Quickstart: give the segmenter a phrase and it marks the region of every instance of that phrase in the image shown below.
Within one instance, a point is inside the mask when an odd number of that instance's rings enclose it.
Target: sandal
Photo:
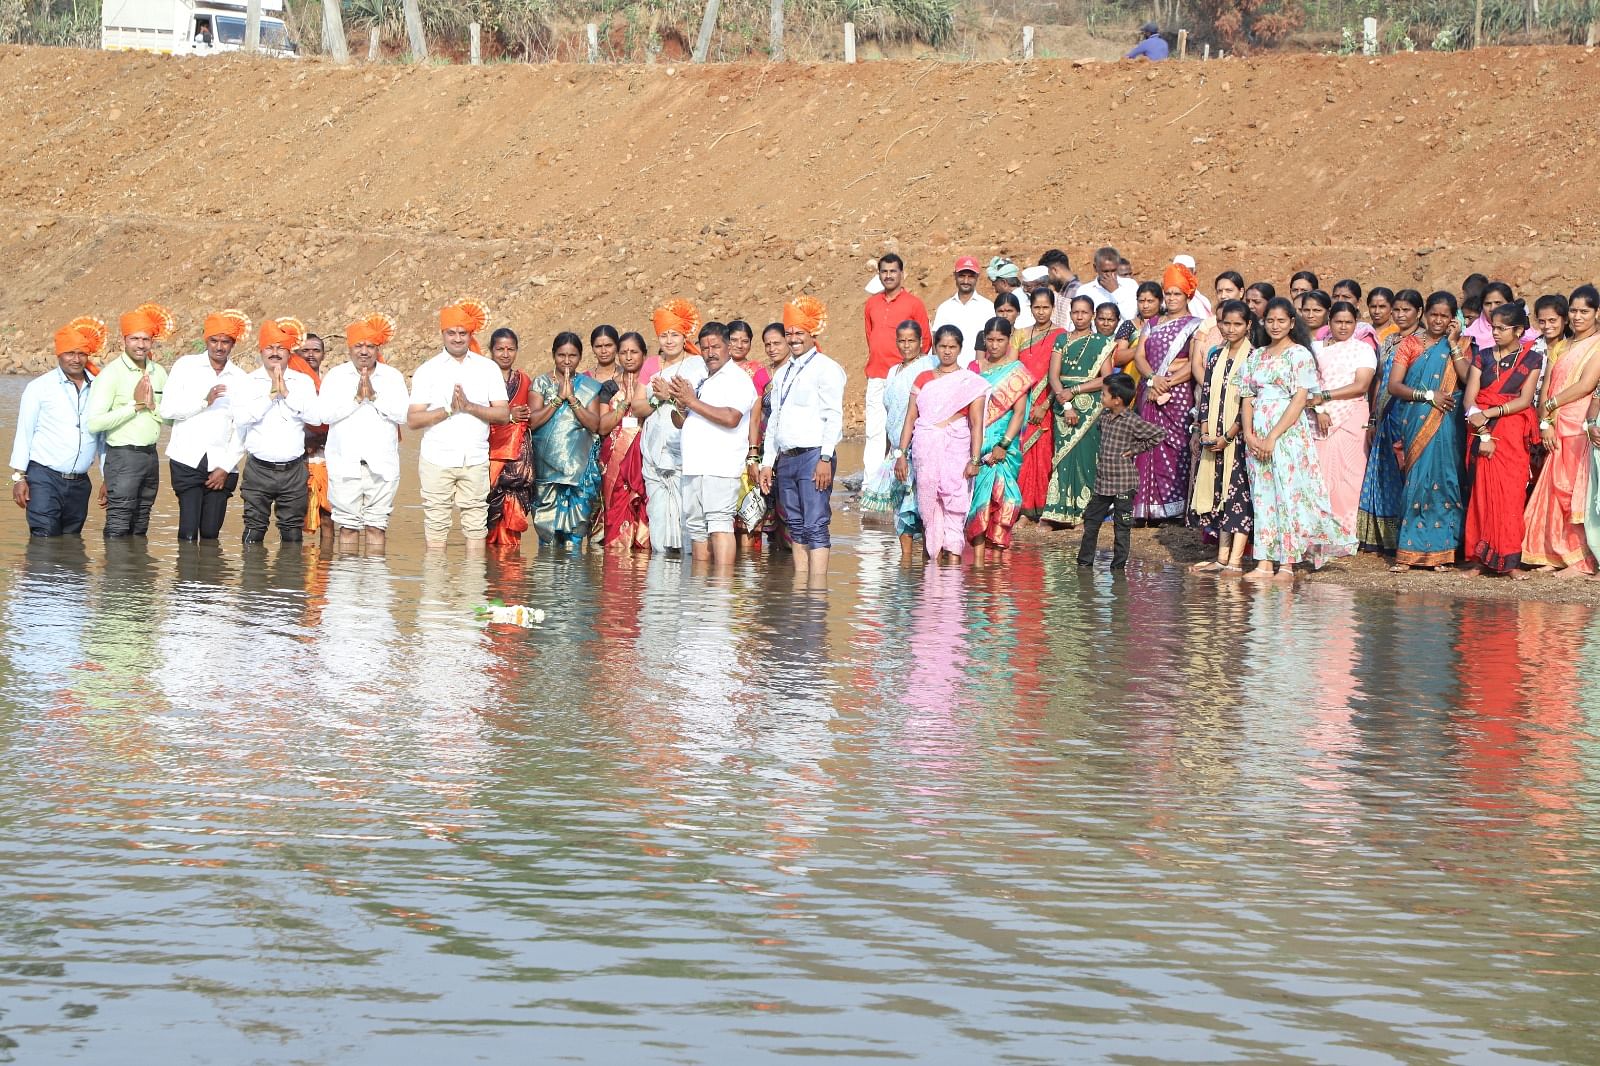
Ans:
[[[1411,568],[1404,564],[1397,564],[1391,564],[1388,568],[1388,572],[1392,574],[1400,574],[1409,572]]]
[[[1209,560],[1191,565],[1188,570],[1192,573],[1211,573],[1218,572],[1224,569],[1222,565],[1214,560]]]

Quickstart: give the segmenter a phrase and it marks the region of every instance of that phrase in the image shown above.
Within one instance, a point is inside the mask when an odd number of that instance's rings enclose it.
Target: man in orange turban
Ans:
[[[310,377],[287,366],[291,347],[304,335],[292,320],[266,320],[261,326],[258,339],[261,366],[247,377],[234,409],[243,448],[248,457],[240,488],[244,509],[244,544],[261,543],[274,516],[283,542],[299,544],[303,539],[308,487],[305,441],[306,424],[317,420],[318,396]]]
[[[772,409],[763,445],[763,456],[759,475],[763,491],[776,493],[778,507],[791,536],[796,572],[824,580],[830,551],[831,497],[837,446],[842,436],[842,411],[846,374],[841,366],[818,350],[816,337],[826,328],[826,306],[814,296],[801,296],[783,307],[783,321],[792,356],[769,387]]]
[[[681,424],[675,420],[673,385],[680,378],[697,387],[708,375],[696,341],[700,328],[700,313],[691,300],[673,297],[652,312],[652,322],[658,337],[658,355],[645,362],[640,378],[648,383],[644,395],[634,401],[634,414],[645,419],[641,431],[641,463],[652,552],[686,551],[691,545],[683,513],[681,483]]]
[[[90,495],[89,470],[101,451],[101,437],[82,425],[81,412],[90,385],[86,367],[90,358],[99,351],[106,338],[105,326],[92,318],[80,318],[56,331],[53,341],[58,367],[30,381],[22,395],[11,459],[14,502],[25,511],[30,533],[35,537],[80,536],[87,515]]]
[[[243,456],[232,403],[242,395],[248,375],[230,359],[235,346],[250,331],[250,320],[239,310],[230,308],[206,315],[202,328],[205,351],[180,357],[171,370],[161,404],[161,415],[173,425],[167,448],[169,471],[179,507],[178,536],[181,542],[216,541],[226,516],[227,504],[239,482],[238,465]]]
[[[326,462],[332,526],[337,526],[340,551],[358,552],[363,535],[368,556],[384,554],[388,524],[401,474],[397,428],[406,422],[409,403],[405,379],[399,370],[382,362],[382,348],[392,337],[394,324],[387,316],[375,313],[347,326],[344,336],[351,356],[347,362],[329,370],[320,393],[322,415],[328,423]]]
[[[171,334],[173,315],[160,306],[149,302],[120,317],[124,354],[104,367],[91,386],[84,421],[87,430],[105,435],[104,479],[107,502],[105,537],[145,536],[148,532],[150,513],[159,488],[159,463],[155,448],[164,422],[158,411],[168,375],[152,356],[155,343]]]
[[[448,538],[454,511],[458,511],[469,555],[481,554],[487,534],[489,479],[488,426],[508,422],[510,414],[504,378],[495,363],[478,353],[474,334],[487,323],[487,310],[477,301],[464,300],[440,310],[440,322],[444,350],[423,364],[413,375],[407,426],[422,433],[419,462],[425,536],[429,549],[442,549]]]

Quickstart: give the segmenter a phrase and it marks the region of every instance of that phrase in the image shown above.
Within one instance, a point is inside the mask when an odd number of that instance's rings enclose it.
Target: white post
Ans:
[[[1186,60],[1187,50],[1188,31],[1185,29],[1180,29],[1177,34],[1178,60]]]
[[[1210,56],[1211,47],[1209,43],[1205,43],[1203,51],[1203,61],[1209,60]]]
[[[586,27],[586,31],[588,51],[588,62],[592,64],[597,63],[599,59],[598,25],[590,22]]]
[[[1022,48],[1024,60],[1029,61],[1033,60],[1034,56],[1034,27],[1030,25],[1025,25],[1022,30]]]
[[[261,0],[248,0],[246,11],[247,17],[243,50],[252,53],[259,51],[260,39],[260,22],[262,11],[262,5]]]
[[[342,14],[339,0],[323,0],[323,23],[322,38],[324,51],[332,57],[337,63],[344,64],[349,62],[349,52],[342,21]]]
[[[782,62],[784,58],[784,0],[771,0],[770,37],[770,59],[775,62]]]
[[[369,63],[378,61],[380,51],[380,28],[376,25],[372,25],[369,30],[369,40],[367,56],[367,60]]]
[[[844,22],[844,62],[853,65],[856,61],[855,23],[851,22]]]
[[[481,65],[481,34],[480,24],[476,22],[469,23],[470,49],[470,65]]]
[[[424,29],[421,18],[418,0],[403,0],[404,19],[408,35],[411,63],[422,63],[427,61],[428,55]]]
[[[692,62],[699,64],[705,62],[708,55],[711,39],[717,20],[720,7],[720,0],[708,0],[699,33],[692,55]]]
[[[1378,54],[1378,23],[1376,18],[1368,17],[1363,20],[1363,55],[1373,56]]]

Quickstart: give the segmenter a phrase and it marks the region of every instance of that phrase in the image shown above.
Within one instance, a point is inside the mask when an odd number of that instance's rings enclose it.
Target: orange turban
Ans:
[[[278,321],[267,319],[262,323],[259,333],[258,349],[262,350],[274,346],[281,346],[287,349],[292,349],[296,340],[295,335]]]
[[[1162,286],[1163,290],[1174,288],[1180,289],[1188,297],[1192,298],[1196,293],[1198,286],[1198,280],[1195,272],[1183,264],[1173,263],[1167,267],[1162,277]]]
[[[236,343],[242,340],[250,330],[251,324],[247,316],[240,310],[230,308],[207,315],[203,324],[202,335],[206,340],[214,336],[225,335],[231,337]]]
[[[819,335],[825,330],[827,322],[827,310],[825,304],[818,298],[808,295],[801,295],[785,305],[782,312],[782,320],[786,329],[797,329],[815,336]]]
[[[471,299],[463,299],[440,310],[440,330],[459,328],[467,330],[470,339],[469,350],[481,354],[481,349],[475,335],[487,325],[488,311],[485,305],[479,301]]]
[[[673,298],[657,308],[652,315],[652,324],[657,336],[670,331],[682,334],[685,338],[685,350],[691,354],[700,354],[696,341],[701,321],[699,312],[692,302],[683,298]]]
[[[174,322],[172,314],[165,308],[153,303],[146,303],[120,317],[120,332],[124,337],[139,333],[147,333],[154,339],[159,340],[171,334]]]
[[[345,333],[346,344],[352,347],[359,344],[372,344],[382,348],[393,336],[395,325],[392,319],[382,313],[375,313],[347,326]]]
[[[91,358],[102,351],[108,338],[109,332],[105,324],[99,320],[88,316],[84,316],[75,319],[55,333],[54,340],[55,351],[58,356],[67,352],[80,351]]]

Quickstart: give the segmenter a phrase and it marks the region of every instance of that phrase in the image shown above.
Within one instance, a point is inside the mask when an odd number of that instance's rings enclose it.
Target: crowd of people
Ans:
[[[1202,295],[1193,259],[1179,255],[1157,281],[1136,281],[1126,257],[1102,247],[1085,282],[1058,248],[1024,269],[1006,258],[956,260],[952,294],[929,316],[895,253],[881,256],[864,306],[866,409],[862,510],[889,514],[905,557],[948,563],[1009,551],[1019,521],[1081,529],[1079,564],[1093,565],[1103,522],[1113,522],[1111,567],[1125,567],[1134,525],[1189,524],[1217,547],[1195,570],[1280,580],[1359,550],[1387,553],[1396,572],[1414,567],[1524,576],[1531,569],[1594,575],[1600,533],[1600,296],[1592,284],[1526,304],[1506,283],[1472,275],[1457,292],[1422,293],[1295,273],[1285,290],[1225,270]],[[316,535],[346,550],[382,551],[400,479],[400,434],[420,432],[418,478],[428,547],[443,547],[457,519],[470,550],[515,550],[530,530],[541,545],[684,554],[722,566],[765,544],[792,554],[797,572],[826,571],[847,372],[819,348],[829,317],[820,299],[801,295],[758,332],[744,320],[705,321],[690,300],[670,299],[652,314],[653,339],[608,325],[555,335],[544,372],[523,369],[515,331],[495,328],[481,354],[488,310],[467,299],[439,311],[442,349],[407,378],[383,359],[395,326],[379,313],[346,326],[347,360],[323,372],[326,341],[291,318],[264,321],[256,334],[259,368],[247,373],[233,358],[253,327],[233,308],[205,316],[202,350],[162,367],[154,349],[173,334],[173,315],[151,303],[120,317],[121,353],[105,351],[111,332],[95,318],[77,318],[54,335],[58,367],[26,386],[12,456],[14,496],[35,536],[80,535],[90,506],[90,469],[100,462],[106,538],[146,536],[161,477],[156,451],[163,426],[181,540],[216,540],[235,490],[242,498],[245,543]]]
[[[1157,281],[1135,281],[1126,258],[1109,246],[1094,253],[1094,277],[1080,282],[1064,252],[1053,248],[1027,269],[998,256],[984,269],[995,296],[982,296],[977,259],[965,256],[954,263],[954,292],[929,321],[924,303],[903,288],[904,262],[886,254],[865,311],[868,363],[865,509],[891,512],[908,556],[920,536],[930,559],[1008,549],[1019,520],[1082,528],[1079,563],[1092,565],[1103,521],[1113,520],[1113,568],[1126,565],[1134,525],[1184,524],[1198,529],[1217,552],[1193,570],[1276,581],[1360,550],[1387,554],[1395,572],[1421,568],[1524,577],[1534,570],[1593,576],[1600,542],[1600,295],[1590,283],[1527,303],[1506,283],[1474,274],[1456,292],[1371,287],[1344,278],[1327,287],[1309,270],[1294,274],[1285,290],[1224,270],[1203,296],[1192,257],[1177,256]]]

